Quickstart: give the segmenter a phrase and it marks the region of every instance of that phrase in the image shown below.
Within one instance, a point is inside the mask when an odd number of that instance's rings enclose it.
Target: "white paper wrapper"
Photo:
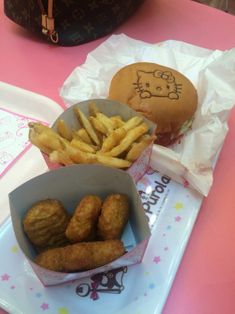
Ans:
[[[168,175],[178,182],[197,190],[204,195],[208,195],[213,179],[213,167],[216,156],[221,148],[228,129],[227,122],[228,115],[235,102],[235,48],[228,51],[209,50],[182,42],[171,40],[155,44],[150,44],[130,38],[124,35],[113,35],[88,55],[84,64],[77,67],[65,81],[60,91],[61,96],[66,104],[70,106],[80,101],[92,98],[104,98],[108,96],[108,91],[111,79],[116,72],[125,65],[142,61],[154,62],[174,69],[180,72],[190,79],[198,91],[199,103],[192,129],[186,133],[180,143],[167,148],[158,145],[154,145],[151,161],[152,167]]]

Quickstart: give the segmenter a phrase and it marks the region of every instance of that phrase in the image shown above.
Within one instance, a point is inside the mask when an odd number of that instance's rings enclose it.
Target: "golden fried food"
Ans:
[[[87,132],[84,128],[82,128],[80,129],[72,132],[73,138],[81,140],[86,143],[89,144],[93,144],[93,143],[90,137]]]
[[[99,139],[90,122],[86,116],[79,108],[75,107],[74,110],[75,113],[78,119],[89,135],[96,145],[98,145],[100,144],[100,140]]]
[[[104,265],[109,263],[123,255],[125,253],[125,249],[122,242],[119,240],[110,240],[108,241],[85,242],[69,245],[61,248],[51,249],[40,254],[36,257],[35,262],[42,267],[50,270],[62,272],[70,272],[86,270],[93,269]]]
[[[86,195],[80,202],[76,208],[74,213],[67,227],[66,231],[66,235],[69,240],[74,243],[75,242],[88,241],[94,239],[95,231],[95,227],[101,210],[102,200],[98,196],[92,195]]]
[[[75,163],[81,163],[92,164],[97,163],[116,168],[126,168],[130,167],[131,164],[132,163],[124,159],[108,156],[102,154],[104,153],[99,153],[95,154],[93,153],[89,153],[75,147],[70,144],[64,143],[65,150],[63,152],[64,154],[63,159],[56,160],[56,158],[54,157],[60,157],[58,156],[53,156],[52,158],[51,156],[52,152],[49,156],[50,160],[54,162],[60,162],[65,165],[68,164],[69,159],[70,160]]]
[[[91,153],[95,153],[96,151],[96,146],[89,144],[88,144],[81,140],[77,139],[73,138],[75,139],[72,139],[70,143],[72,146],[77,148],[81,150],[82,151]]]
[[[89,115],[92,116],[96,117],[97,113],[100,112],[100,111],[97,106],[95,102],[91,102],[90,104],[89,102]]]
[[[109,134],[103,141],[102,146],[100,150],[100,152],[105,152],[109,151],[115,146],[119,144],[120,142],[125,136],[127,132],[123,127],[116,129]]]
[[[127,196],[123,194],[112,194],[107,196],[103,203],[101,211],[101,215],[99,216],[97,228],[97,234],[100,239],[105,240],[117,239],[121,237],[122,232],[128,220],[129,214],[129,204]]]
[[[126,156],[126,158],[127,160],[132,162],[138,159],[138,158],[145,149],[152,143],[156,140],[156,136],[154,135],[153,135],[145,134],[147,135],[143,135],[139,142],[133,143],[132,147],[131,147]]]
[[[130,147],[133,142],[134,142],[140,137],[148,131],[148,127],[146,123],[143,123],[138,126],[130,130],[126,135],[120,142],[118,145],[113,148],[112,149],[111,151],[107,152],[108,155],[114,157],[118,156],[121,154]]]
[[[97,154],[96,155],[96,161],[97,163],[112,167],[117,168],[123,168],[121,169],[127,168],[131,166],[131,162],[128,161],[124,159],[120,158],[113,157],[104,155],[101,153]]]
[[[48,248],[61,246],[63,245],[67,245],[69,242],[65,235],[65,231],[69,222],[70,218],[69,214],[68,214],[60,201],[52,199],[45,199],[47,200],[42,200],[33,205],[27,212],[24,218],[23,223],[23,227],[25,232],[32,243],[34,244],[38,251],[41,251]]]
[[[50,152],[54,150],[59,150],[63,148],[63,142],[65,140],[61,137],[52,129],[47,126],[37,122],[30,122],[29,125],[29,140],[35,145],[41,149],[42,147],[42,151],[46,153]]]
[[[69,156],[66,151],[53,151],[49,154],[49,158],[50,162],[55,163],[59,163],[65,165],[69,165],[74,164],[72,160]]]
[[[138,126],[143,120],[143,118],[138,116],[135,116],[131,118],[126,122],[124,122],[126,123],[122,126],[128,131]]]
[[[107,134],[113,133],[111,132],[114,130],[115,124],[109,117],[104,114],[100,112],[99,111],[96,115],[97,119],[104,125],[106,130],[107,130]]]
[[[155,138],[151,136],[151,140],[145,140],[139,143],[139,140],[145,135],[149,137],[150,127],[143,121],[143,117],[139,116],[134,116],[125,121],[119,115],[109,116],[99,110],[95,102],[89,103],[89,113],[85,114],[79,107],[75,106],[73,109],[75,115],[79,122],[81,128],[75,129],[67,123],[61,118],[59,118],[53,128],[47,126],[39,123],[33,122],[29,122],[29,140],[43,152],[47,155],[52,163],[58,163],[63,165],[78,164],[92,164],[96,163],[116,168],[125,169],[129,168],[134,161],[138,158],[147,146],[152,144]]]
[[[57,130],[60,136],[61,136],[69,141],[73,140],[72,139],[72,130],[71,130],[63,119],[59,119],[57,122]]]
[[[113,121],[114,125],[114,129],[116,129],[121,127],[126,123],[122,120],[121,116],[117,115],[116,116],[112,116],[109,118]]]
[[[90,120],[92,125],[97,132],[101,134],[104,134],[104,136],[107,132],[107,130],[105,126],[98,118],[91,116],[90,115]]]

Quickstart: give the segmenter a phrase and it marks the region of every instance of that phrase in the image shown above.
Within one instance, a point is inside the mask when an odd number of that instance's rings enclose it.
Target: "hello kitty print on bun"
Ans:
[[[156,134],[157,136],[156,143],[164,146],[168,146],[174,143],[182,137],[192,124],[198,101],[197,92],[190,80],[183,74],[173,69],[158,64],[147,62],[138,62],[126,66],[120,69],[112,78],[109,89],[109,99],[115,100],[128,105],[132,108],[157,124]]]
[[[176,84],[175,79],[170,71],[164,71],[166,72],[156,70],[152,72],[147,72],[140,70],[137,73],[137,82],[132,84],[136,85],[136,90],[138,91],[141,98],[162,97],[167,97],[170,99],[179,99],[179,95],[183,84]]]

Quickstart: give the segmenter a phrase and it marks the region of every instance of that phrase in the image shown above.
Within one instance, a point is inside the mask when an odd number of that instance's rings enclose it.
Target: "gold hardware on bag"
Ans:
[[[54,43],[58,43],[59,39],[58,34],[55,30],[50,36],[51,41]]]
[[[43,4],[41,0],[38,0],[38,3],[40,7],[42,14],[41,18],[42,32],[44,35],[48,36],[53,43],[58,43],[59,38],[57,33],[54,28],[53,8],[53,0],[48,0],[48,9],[46,14]]]

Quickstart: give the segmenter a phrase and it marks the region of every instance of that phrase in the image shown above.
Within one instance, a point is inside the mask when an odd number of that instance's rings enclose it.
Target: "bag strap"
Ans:
[[[41,11],[41,17],[42,33],[49,37],[52,42],[54,43],[58,43],[59,38],[57,33],[54,28],[53,8],[53,0],[48,0],[48,4],[47,13],[45,10],[42,0],[37,0],[39,6]]]

